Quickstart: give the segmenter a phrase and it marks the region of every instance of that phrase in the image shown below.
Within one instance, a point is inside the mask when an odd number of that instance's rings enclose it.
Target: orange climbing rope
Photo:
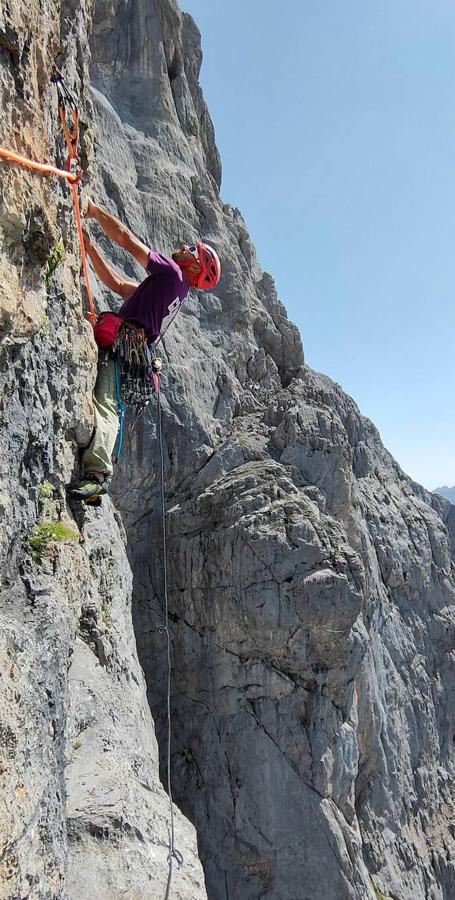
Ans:
[[[82,176],[82,171],[79,166],[78,148],[79,136],[79,117],[76,103],[63,82],[62,76],[55,65],[51,81],[57,85],[59,97],[59,112],[68,152],[66,163],[67,169],[63,170],[51,165],[28,159],[15,152],[0,146],[0,157],[14,164],[45,174],[55,175],[66,179],[70,184],[73,198],[77,233],[79,241],[85,282],[89,307],[86,315],[93,325],[97,322],[97,316],[91,288],[87,258],[84,244],[78,188],[78,184]],[[71,104],[72,125],[68,126],[65,101]]]
[[[37,162],[34,161],[21,156],[15,152],[2,147],[0,147],[0,157],[29,169],[35,170],[45,174],[51,174],[65,178],[70,182],[74,182],[77,180],[78,176],[66,170],[62,170],[54,166]]]
[[[93,326],[96,324],[98,317],[95,306],[91,289],[87,258],[84,244],[82,228],[80,204],[78,195],[77,184],[73,183],[71,187],[73,197],[77,230],[81,251],[82,264],[86,287],[89,306],[89,311],[86,312],[86,316],[91,322]]]

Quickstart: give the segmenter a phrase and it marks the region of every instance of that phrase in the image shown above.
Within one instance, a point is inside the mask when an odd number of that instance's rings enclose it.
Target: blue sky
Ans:
[[[222,197],[242,210],[262,267],[274,276],[283,303],[302,334],[307,363],[340,383],[379,428],[383,441],[409,475],[430,489],[443,484],[455,485],[455,103],[455,3],[451,0],[223,0],[181,0],[182,9],[192,14],[201,31],[204,60],[200,79],[213,120],[223,164]]]

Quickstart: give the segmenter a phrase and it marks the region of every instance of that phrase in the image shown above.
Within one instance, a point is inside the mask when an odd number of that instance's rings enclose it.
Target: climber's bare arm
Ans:
[[[106,262],[101,254],[91,240],[88,234],[84,230],[83,235],[85,249],[91,261],[94,270],[96,274],[109,289],[123,297],[124,299],[128,299],[138,286],[138,282],[132,282],[125,280],[125,278]]]
[[[132,255],[142,267],[147,268],[149,260],[149,248],[145,245],[125,226],[117,219],[92,202],[88,201],[86,217],[95,219],[108,237]]]

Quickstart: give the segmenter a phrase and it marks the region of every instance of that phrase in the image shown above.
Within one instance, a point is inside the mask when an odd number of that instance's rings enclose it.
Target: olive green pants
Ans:
[[[115,383],[115,369],[113,360],[109,358],[106,365],[102,354],[98,364],[98,373],[94,393],[95,419],[95,430],[90,444],[85,450],[82,457],[82,468],[84,477],[88,472],[97,471],[110,476],[113,470],[112,461],[112,454],[114,450],[119,427],[118,408]]]

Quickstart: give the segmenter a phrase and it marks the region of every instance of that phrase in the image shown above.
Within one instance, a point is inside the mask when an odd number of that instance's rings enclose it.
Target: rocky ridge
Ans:
[[[448,500],[453,504],[455,500],[455,487],[442,486],[438,488],[434,489],[433,493],[437,495],[441,496]]]
[[[91,193],[151,245],[164,252],[196,233],[211,241],[223,259],[223,277],[214,294],[192,297],[165,341],[162,407],[173,655],[173,780],[175,800],[196,829],[209,898],[313,900],[448,900],[455,892],[453,818],[455,617],[454,547],[455,521],[451,505],[410,481],[383,447],[377,431],[336,384],[305,366],[300,336],[280,303],[271,276],[262,272],[241,214],[219,198],[221,169],[210,119],[198,81],[201,58],[200,36],[194,22],[171,0],[150,4],[110,3],[66,5],[44,12],[31,2],[8,11],[0,25],[0,82],[7,114],[1,141],[37,158],[53,158],[61,146],[47,73],[53,53],[65,48],[65,75],[80,97]],[[129,442],[113,483],[114,503],[86,512],[68,509],[63,491],[75,467],[75,450],[89,435],[95,358],[89,327],[81,320],[77,254],[65,187],[1,169],[3,309],[2,372],[7,453],[2,454],[5,526],[2,605],[4,729],[5,897],[162,897],[166,878],[167,805],[157,774],[157,754],[149,708],[155,721],[164,779],[166,731],[162,548],[160,539],[157,410],[129,425]],[[177,845],[186,862],[175,874],[175,897],[206,896],[190,824],[178,813]],[[27,536],[41,520],[62,522],[77,538],[52,541],[40,565],[30,558]],[[67,256],[45,283],[49,254],[61,237]],[[148,707],[131,628],[131,577],[124,546],[132,569],[133,615],[139,659],[146,676]],[[103,245],[128,274],[140,274],[122,251]],[[93,91],[89,91],[87,40],[91,37]],[[98,287],[96,300],[104,308],[113,300]]]

